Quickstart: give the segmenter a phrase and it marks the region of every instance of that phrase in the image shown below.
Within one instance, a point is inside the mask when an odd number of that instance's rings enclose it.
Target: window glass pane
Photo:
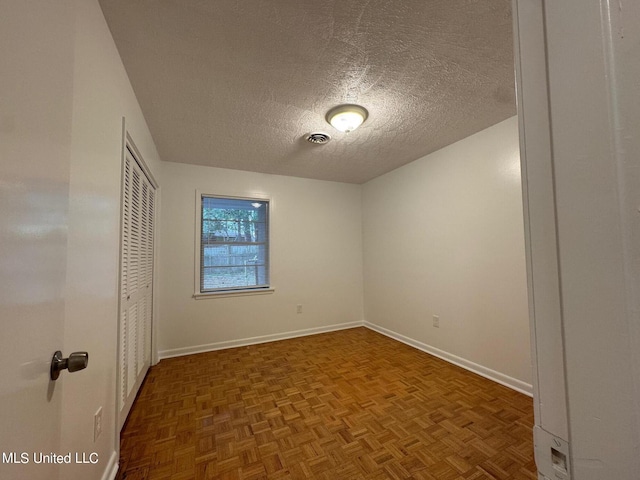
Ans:
[[[268,262],[268,201],[210,197],[202,196],[202,212],[200,282],[200,292],[245,288],[254,288],[269,287]]]

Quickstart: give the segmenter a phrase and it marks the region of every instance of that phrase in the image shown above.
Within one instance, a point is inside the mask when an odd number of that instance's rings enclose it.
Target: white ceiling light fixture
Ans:
[[[345,104],[334,107],[327,112],[326,119],[333,127],[342,132],[347,133],[356,129],[368,118],[368,112],[364,107],[353,104]]]

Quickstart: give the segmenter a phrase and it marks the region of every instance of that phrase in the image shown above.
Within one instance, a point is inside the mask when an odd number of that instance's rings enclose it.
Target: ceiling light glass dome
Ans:
[[[364,107],[353,104],[344,104],[332,108],[327,114],[326,119],[333,127],[342,132],[347,133],[356,129],[368,118],[368,112]]]

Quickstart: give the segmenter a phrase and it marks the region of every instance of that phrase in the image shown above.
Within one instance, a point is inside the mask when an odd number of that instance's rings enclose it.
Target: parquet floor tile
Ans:
[[[121,435],[120,469],[117,480],[281,480],[319,479],[324,480],[404,479],[423,480],[536,480],[532,440],[533,406],[530,398],[365,328],[355,329],[163,360],[149,371]]]

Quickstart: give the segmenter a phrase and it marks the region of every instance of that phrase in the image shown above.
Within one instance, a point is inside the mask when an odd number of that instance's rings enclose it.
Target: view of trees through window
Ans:
[[[200,282],[200,292],[223,290],[268,287],[268,201],[202,196],[202,210]]]

